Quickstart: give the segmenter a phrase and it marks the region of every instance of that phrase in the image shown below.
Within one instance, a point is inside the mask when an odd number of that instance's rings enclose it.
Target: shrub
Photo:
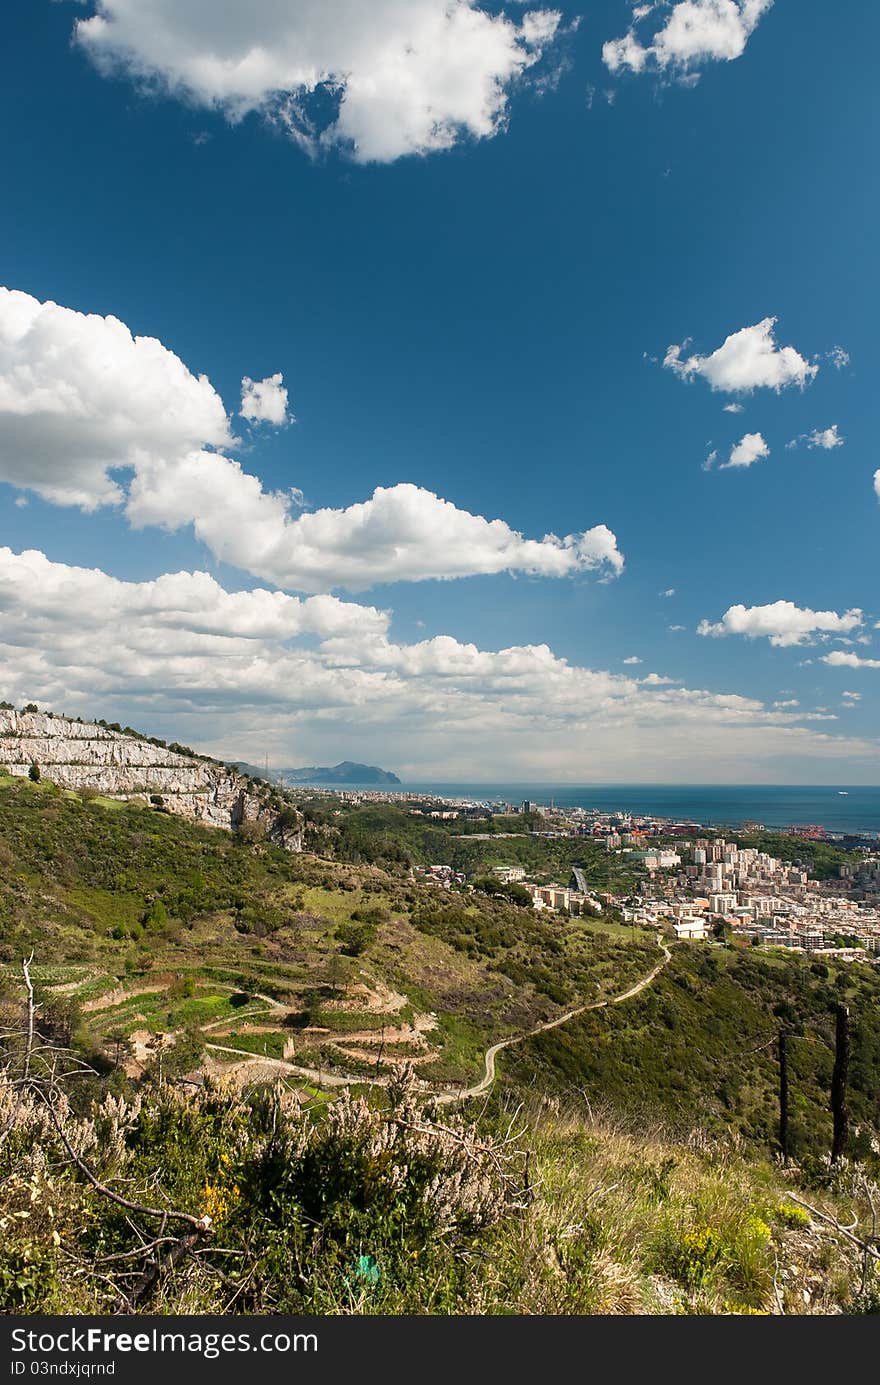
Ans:
[[[377,931],[375,924],[351,922],[340,924],[336,930],[336,935],[342,946],[343,954],[350,956],[358,956],[364,953],[368,947],[375,939]]]
[[[38,1310],[46,1301],[47,1290],[55,1284],[54,1268],[44,1249],[26,1241],[19,1246],[6,1240],[0,1249],[0,1299],[5,1313],[30,1312]]]
[[[244,821],[237,827],[236,839],[243,843],[253,845],[265,841],[267,834],[266,822],[260,820],[254,821]]]
[[[377,926],[388,921],[389,915],[388,910],[380,906],[372,906],[359,908],[353,911],[351,916],[352,922],[358,922]]]
[[[660,1259],[660,1265],[663,1271],[691,1290],[705,1287],[710,1278],[728,1267],[730,1256],[729,1247],[717,1229],[706,1225],[698,1225],[671,1236],[664,1247]]]
[[[810,1227],[811,1219],[806,1210],[795,1204],[783,1202],[775,1208],[774,1219],[789,1229],[805,1229]]]
[[[257,1100],[251,1120],[260,1133],[254,1151],[229,1169],[240,1196],[226,1230],[227,1235],[242,1222],[263,1227],[259,1271],[272,1307],[279,1311],[297,1310],[318,1285],[357,1288],[359,1257],[368,1256],[379,1273],[368,1280],[391,1286],[423,1275],[439,1253],[463,1247],[514,1209],[521,1186],[520,1154],[507,1148],[502,1156],[494,1144],[456,1117],[443,1124],[426,1116],[416,1100],[411,1078],[405,1077],[389,1090],[390,1106],[380,1111],[346,1092],[319,1123],[286,1105],[279,1091]]]
[[[771,1227],[758,1212],[714,1206],[711,1220],[698,1220],[684,1227],[680,1225],[667,1227],[655,1248],[656,1268],[677,1281],[691,1294],[734,1292],[746,1306],[762,1309],[772,1281],[770,1265]]]

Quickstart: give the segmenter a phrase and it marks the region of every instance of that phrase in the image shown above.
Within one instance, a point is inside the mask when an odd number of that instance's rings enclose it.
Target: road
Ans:
[[[485,1094],[492,1086],[496,1077],[496,1059],[501,1050],[558,1027],[585,1013],[620,1004],[634,997],[651,985],[671,959],[671,954],[665,943],[657,938],[664,957],[651,972],[625,991],[610,998],[578,1006],[526,1032],[510,1036],[489,1047],[484,1054],[484,1069],[482,1078],[472,1087],[439,1094],[433,1099],[438,1106],[472,1099]],[[387,1085],[389,1079],[387,1075],[370,1078],[320,1072],[316,1069],[297,1066],[286,1061],[216,1043],[206,1043],[208,1050],[229,1054],[256,1063],[268,1064],[280,1072],[306,1078],[317,1086],[337,1088],[353,1085]]]
[[[484,1094],[493,1085],[496,1075],[496,1058],[499,1052],[512,1045],[560,1026],[585,1013],[625,1002],[649,987],[671,959],[671,954],[665,944],[658,939],[664,956],[662,961],[645,977],[626,991],[610,998],[577,1007],[524,1033],[506,1038],[491,1046],[486,1052],[484,1058],[484,1074],[480,1081],[471,1087],[455,1093],[444,1093],[436,1099],[437,1104],[446,1104],[471,1099]]]
[[[231,1055],[248,1061],[250,1065],[267,1065],[273,1067],[280,1073],[304,1078],[317,1088],[339,1088],[354,1085],[387,1085],[390,1078],[386,1075],[370,1078],[334,1073],[314,1068],[298,1066],[287,1061],[218,1043],[208,1042],[204,1045],[208,1050]]]

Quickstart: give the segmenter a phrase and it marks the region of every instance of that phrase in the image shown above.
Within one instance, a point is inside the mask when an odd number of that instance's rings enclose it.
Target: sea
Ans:
[[[745,822],[757,822],[771,828],[817,825],[832,833],[880,836],[880,786],[688,785],[639,784],[582,786],[530,783],[466,783],[417,780],[392,787],[394,792],[417,792],[477,802],[508,802],[516,805],[527,799],[540,805],[594,809],[605,813],[624,812],[700,823],[706,826],[737,826]]]

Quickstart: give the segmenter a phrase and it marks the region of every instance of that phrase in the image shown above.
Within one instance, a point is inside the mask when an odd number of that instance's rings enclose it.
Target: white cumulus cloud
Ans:
[[[763,437],[760,433],[748,433],[732,448],[728,461],[720,465],[719,470],[734,468],[748,468],[757,461],[770,455],[770,449]]]
[[[778,392],[792,384],[802,388],[818,373],[819,365],[808,361],[792,346],[778,347],[774,334],[776,317],[767,317],[758,323],[731,333],[716,350],[707,356],[696,353],[686,358],[682,355],[688,343],[669,345],[663,364],[685,381],[698,376],[705,379],[713,390],[729,393],[748,393],[757,388],[769,388]]]
[[[823,430],[815,430],[807,435],[807,445],[811,448],[820,448],[826,450],[832,450],[844,445],[845,439],[839,434],[837,423]]]
[[[526,11],[519,22],[470,0],[254,0],[233,4],[207,0],[86,0],[93,13],[75,24],[75,40],[105,74],[125,73],[136,81],[158,84],[173,95],[198,106],[219,109],[235,122],[250,112],[261,112],[279,121],[310,151],[340,145],[361,162],[381,161],[448,148],[463,137],[490,138],[505,124],[511,87],[535,64],[556,35],[562,19],[558,11],[538,8]]]
[[[643,662],[641,658],[637,656],[631,656],[624,659],[623,662],[626,665],[637,665]]]
[[[854,608],[842,614],[831,611],[814,611],[808,608],[801,608],[789,601],[781,600],[764,606],[747,607],[742,604],[731,606],[716,624],[704,619],[698,626],[698,633],[703,636],[720,637],[740,635],[751,639],[765,637],[775,647],[788,647],[811,642],[811,637],[825,633],[836,634],[849,632],[864,623],[861,609]],[[833,656],[829,656],[827,661],[834,662]]]
[[[834,424],[823,430],[816,429],[811,432],[799,435],[786,443],[786,449],[793,449],[803,442],[808,448],[813,449],[833,450],[844,445],[845,439],[839,433],[837,424]]]
[[[180,461],[202,446],[230,446],[232,440],[224,404],[205,376],[194,376],[178,357],[154,338],[134,336],[119,319],[79,313],[18,291],[0,288],[0,479],[31,490],[54,503],[91,509],[123,500],[122,481],[110,473]]]
[[[680,0],[671,6],[641,6],[634,10],[634,24],[624,37],[606,42],[602,50],[603,61],[612,72],[627,69],[638,74],[647,70],[671,70],[684,74],[710,61],[731,61],[741,56],[751,35],[761,18],[772,5],[773,0]],[[655,10],[660,10],[665,20],[646,45],[636,33],[637,25]]]
[[[365,588],[382,582],[452,578],[512,571],[547,577],[568,577],[593,570],[616,576],[624,566],[615,535],[602,523],[577,533],[528,538],[499,518],[476,516],[427,490],[407,483],[376,489],[368,500],[342,508],[304,512],[301,489],[269,492],[235,460],[215,449],[236,446],[222,400],[205,376],[194,376],[179,358],[155,339],[135,336],[117,319],[84,314],[5,289],[0,290],[0,479],[56,503],[89,509],[119,504],[133,527],[159,526],[172,531],[189,525],[216,557],[277,585],[316,593],[335,587]],[[280,403],[274,385],[270,404]]]
[[[409,483],[377,488],[370,499],[339,509],[321,509],[292,516],[285,496],[264,492],[258,480],[224,457],[203,452],[170,471],[154,472],[133,481],[127,511],[133,526],[158,525],[173,530],[192,521],[196,535],[221,559],[287,588],[316,592],[337,586],[360,591],[378,583],[440,579],[513,572],[546,577],[568,577],[597,569],[616,576],[625,565],[614,534],[603,524],[578,534],[528,539],[500,519],[488,519],[460,509],[429,491]]]
[[[280,426],[295,420],[288,413],[288,392],[283,383],[283,374],[278,372],[257,382],[246,376],[242,380],[242,387],[240,415],[251,422],[265,422]]]
[[[823,657],[823,662],[833,667],[841,667],[853,669],[869,668],[874,669],[880,668],[880,660],[867,658],[851,653],[836,649]],[[844,696],[855,697],[852,693]]]

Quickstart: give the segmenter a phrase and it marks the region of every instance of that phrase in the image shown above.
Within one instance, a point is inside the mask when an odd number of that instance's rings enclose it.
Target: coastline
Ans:
[[[880,835],[880,786],[690,785],[629,784],[581,786],[509,782],[477,783],[420,780],[393,787],[351,784],[290,785],[295,791],[355,795],[374,801],[403,802],[427,798],[453,804],[487,805],[509,804],[518,810],[523,802],[599,816],[624,815],[717,828],[742,828],[743,823],[758,823],[768,829],[820,827],[829,835],[875,837]]]

